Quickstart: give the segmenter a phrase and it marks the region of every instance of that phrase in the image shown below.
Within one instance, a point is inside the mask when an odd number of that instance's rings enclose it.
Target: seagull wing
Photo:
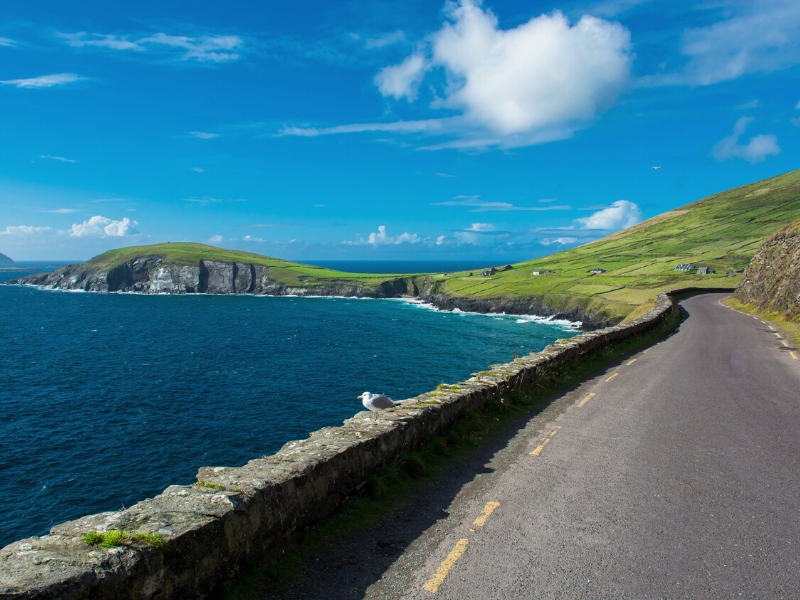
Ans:
[[[371,402],[373,406],[379,409],[384,409],[392,407],[395,405],[395,402],[391,400],[391,399],[384,395],[378,395],[372,397]]]

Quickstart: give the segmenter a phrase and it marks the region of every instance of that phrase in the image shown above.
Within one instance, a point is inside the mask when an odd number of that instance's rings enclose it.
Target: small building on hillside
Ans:
[[[688,272],[694,269],[694,265],[690,263],[681,263],[681,264],[676,265],[675,270],[679,271]]]
[[[507,264],[501,269],[504,271],[512,270],[513,268],[513,266],[509,264]]]
[[[549,270],[540,270],[536,269],[538,270],[533,270],[532,273],[534,276],[545,275],[549,275],[553,273],[553,271]]]
[[[594,275],[598,275],[606,272],[606,270],[601,268],[595,268],[590,271],[590,273]]]
[[[493,267],[491,269],[485,270],[480,274],[483,276],[490,276],[496,274],[497,270]]]
[[[700,275],[707,275],[712,274],[715,272],[709,267],[698,267],[697,270],[697,274]]]

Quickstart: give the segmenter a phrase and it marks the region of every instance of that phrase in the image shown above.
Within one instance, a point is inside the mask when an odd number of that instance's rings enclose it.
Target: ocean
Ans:
[[[155,296],[48,291],[28,287],[0,286],[0,473],[4,487],[0,499],[0,547],[23,537],[45,534],[52,525],[92,513],[119,509],[160,493],[167,485],[192,483],[200,466],[235,466],[278,450],[283,444],[324,426],[336,425],[363,409],[357,396],[367,390],[403,399],[470,377],[471,373],[540,349],[555,340],[575,334],[571,326],[525,318],[444,312],[401,300],[236,296]],[[1,271],[0,281],[27,274]],[[460,267],[441,263],[437,268],[412,270],[455,270]]]

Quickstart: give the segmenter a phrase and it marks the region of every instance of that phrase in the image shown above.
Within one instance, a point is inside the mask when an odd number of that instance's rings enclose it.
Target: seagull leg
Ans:
[[[370,415],[370,420],[372,421],[376,421],[377,419],[377,413],[373,412],[371,412]]]

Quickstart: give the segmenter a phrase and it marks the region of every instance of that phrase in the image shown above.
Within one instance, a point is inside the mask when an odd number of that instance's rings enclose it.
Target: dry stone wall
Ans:
[[[48,535],[20,540],[0,550],[0,600],[67,599],[136,599],[203,598],[213,593],[220,580],[253,561],[278,556],[307,527],[332,514],[348,498],[359,493],[369,477],[398,456],[415,451],[471,411],[483,411],[490,402],[522,386],[532,383],[549,371],[593,353],[607,345],[655,328],[676,309],[671,298],[661,293],[654,310],[631,323],[582,334],[506,364],[492,366],[491,371],[433,395],[424,394],[384,411],[374,423],[366,412],[359,413],[339,427],[329,427],[313,432],[308,439],[289,442],[275,455],[255,459],[240,467],[201,467],[196,478],[205,485],[169,486],[163,493],[123,510],[92,515],[53,527]],[[167,542],[160,550],[139,543],[107,549],[89,546],[82,539],[85,533],[114,531],[160,534]],[[225,285],[247,284],[232,271],[225,279]]]

